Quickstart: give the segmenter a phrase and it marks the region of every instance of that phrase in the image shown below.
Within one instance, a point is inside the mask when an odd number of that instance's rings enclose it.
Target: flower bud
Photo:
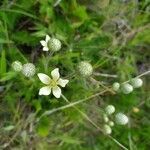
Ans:
[[[135,107],[133,107],[132,111],[135,113],[137,113],[141,110],[139,108]]]
[[[134,88],[138,88],[142,86],[143,84],[143,83],[142,79],[138,78],[135,78],[131,80],[131,84],[133,87]]]
[[[22,69],[22,73],[27,77],[31,77],[35,75],[36,70],[34,64],[30,63],[26,63],[28,64],[24,64]]]
[[[112,132],[112,130],[110,126],[105,124],[103,128],[104,129],[104,133],[107,134],[111,134]]]
[[[133,89],[132,85],[128,84],[129,83],[124,83],[122,86],[122,91],[124,94],[128,94],[132,92],[133,90]]]
[[[123,125],[127,124],[129,120],[127,116],[125,114],[121,113],[117,113],[115,116],[115,120],[117,124],[122,125]]]
[[[109,121],[109,119],[105,113],[103,116],[104,121],[107,122]]]
[[[112,105],[108,105],[105,109],[107,115],[110,115],[114,113],[115,111],[115,107]]]
[[[108,122],[109,126],[114,126],[114,122],[112,121],[110,121]]]
[[[60,40],[56,39],[57,38],[53,38],[49,40],[48,44],[48,48],[53,51],[55,51],[55,52],[60,50],[61,48],[61,44]]]
[[[79,63],[78,68],[79,73],[84,77],[88,77],[88,76],[92,75],[93,71],[93,67],[92,66],[89,62],[83,61]]]
[[[117,82],[113,83],[113,86],[112,87],[114,91],[118,91],[120,87],[120,84]]]
[[[19,72],[22,70],[22,63],[19,61],[14,61],[12,64],[12,69],[13,67],[14,71]]]

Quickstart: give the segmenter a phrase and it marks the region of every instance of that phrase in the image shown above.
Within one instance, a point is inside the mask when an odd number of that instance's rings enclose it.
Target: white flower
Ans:
[[[112,130],[110,126],[105,124],[103,128],[104,129],[104,133],[107,134],[111,134],[112,132]]]
[[[43,47],[43,51],[49,51],[50,50],[55,51],[59,51],[61,48],[61,43],[58,39],[54,38],[50,38],[49,34],[48,36],[47,34],[45,40],[41,40],[40,42]]]
[[[22,63],[19,61],[15,61],[12,63],[12,67],[16,72],[20,72],[22,69]]]
[[[34,65],[35,64],[30,63],[26,63],[25,65],[24,63],[22,70],[22,74],[26,76],[27,77],[31,77],[35,75],[36,69]]]
[[[124,94],[128,94],[132,92],[133,90],[133,89],[132,85],[128,84],[129,83],[124,83],[122,86],[122,91]]]
[[[113,86],[112,87],[114,91],[118,91],[120,87],[120,84],[117,82],[113,83]]]
[[[138,78],[135,78],[131,80],[131,85],[132,83],[133,88],[138,88],[142,86],[143,84],[143,83],[142,79]]]
[[[84,77],[88,77],[88,76],[92,75],[93,71],[93,67],[92,66],[89,62],[85,61],[83,61],[79,63],[78,68],[79,73]]]
[[[115,107],[112,105],[108,105],[105,109],[106,113],[109,115],[113,114],[115,111]]]
[[[51,78],[47,75],[42,73],[38,73],[38,76],[42,83],[43,83],[47,86],[42,87],[39,92],[39,95],[49,95],[51,92],[51,90],[53,94],[56,98],[60,98],[61,94],[61,88],[58,86],[65,87],[66,85],[69,81],[70,80],[65,80],[60,78],[59,69],[57,68],[55,69],[51,72],[51,74],[52,78]]]
[[[117,113],[115,116],[115,120],[117,124],[122,125],[123,125],[127,124],[129,120],[127,116],[125,114],[121,113]]]
[[[50,39],[49,35],[46,35],[45,41],[43,40],[40,41],[40,42],[43,47],[43,51],[48,51],[49,50],[48,45],[48,43]]]

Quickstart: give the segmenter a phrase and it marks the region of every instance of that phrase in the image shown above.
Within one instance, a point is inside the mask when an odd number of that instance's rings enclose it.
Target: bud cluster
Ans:
[[[115,112],[115,107],[112,105],[108,105],[105,109],[105,114],[104,112],[103,118],[105,123],[103,129],[105,134],[111,134],[112,132],[111,126],[112,128],[114,126],[114,122],[110,120],[111,115]]]
[[[119,89],[122,93],[127,94],[131,93],[135,88],[139,88],[140,87],[144,84],[143,83],[142,79],[141,79],[137,77],[132,79],[128,82],[124,83],[123,82],[120,86],[120,83],[117,82],[113,83],[112,87],[114,91],[119,91]]]
[[[129,120],[127,116],[124,114],[120,112],[115,114],[113,117],[113,115],[115,112],[115,107],[112,105],[108,105],[105,109],[105,113],[103,114],[103,118],[105,123],[103,127],[104,133],[107,134],[111,134],[112,132],[112,127],[114,126],[114,122],[119,125],[125,125],[127,124]]]

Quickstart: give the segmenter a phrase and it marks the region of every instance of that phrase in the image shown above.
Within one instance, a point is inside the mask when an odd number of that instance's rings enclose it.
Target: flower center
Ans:
[[[49,40],[47,44],[48,48],[51,49],[52,49],[53,46],[51,41]]]
[[[50,85],[52,87],[58,86],[57,85],[57,81],[53,80],[51,80]]]

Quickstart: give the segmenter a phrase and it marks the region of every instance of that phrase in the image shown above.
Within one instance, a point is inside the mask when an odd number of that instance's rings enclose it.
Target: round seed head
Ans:
[[[131,84],[133,87],[134,88],[138,88],[142,86],[143,84],[143,83],[142,79],[138,78],[135,78],[131,80]]]
[[[131,85],[127,83],[126,83],[122,85],[122,91],[124,94],[128,94],[132,92],[133,90],[133,89],[132,85]]]
[[[22,70],[23,75],[25,75],[27,77],[31,77],[35,75],[36,70],[34,64],[30,63],[26,63],[28,64],[24,64]]]
[[[117,82],[113,83],[113,86],[112,87],[114,91],[118,91],[120,87],[120,84]]]
[[[110,115],[114,113],[115,111],[115,107],[113,105],[109,105],[105,108],[106,114]]]
[[[104,133],[107,134],[111,134],[112,132],[112,130],[110,126],[105,124],[103,128],[104,129]]]
[[[92,75],[93,71],[93,67],[92,66],[89,62],[83,61],[81,62],[80,62],[78,66],[78,70],[81,76],[82,75],[83,77],[87,77],[91,75]]]
[[[55,51],[55,52],[60,50],[61,48],[61,44],[60,40],[56,39],[57,38],[53,38],[49,40],[48,44],[48,48],[53,51]]]
[[[117,113],[115,116],[115,120],[117,124],[122,125],[123,125],[127,124],[129,120],[127,116],[125,114],[121,113]]]
[[[22,70],[22,63],[19,61],[14,61],[12,64],[12,69],[13,67],[14,71],[19,72]]]

